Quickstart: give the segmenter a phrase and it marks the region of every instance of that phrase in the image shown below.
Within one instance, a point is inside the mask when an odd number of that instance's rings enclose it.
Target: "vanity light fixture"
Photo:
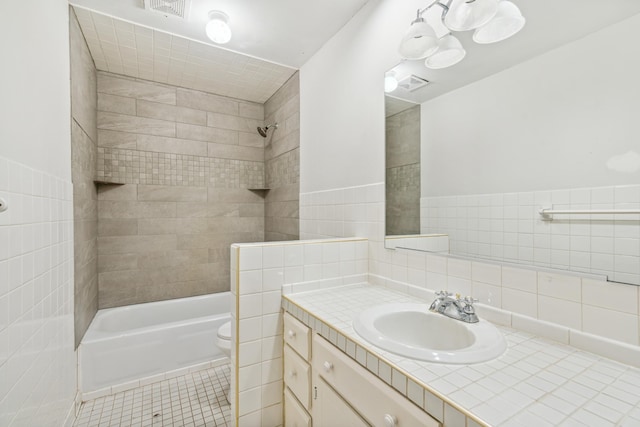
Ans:
[[[214,10],[209,12],[209,21],[206,25],[205,29],[207,37],[217,44],[224,44],[230,41],[232,34],[228,23],[229,17],[223,12]]]
[[[413,60],[425,59],[425,66],[434,69],[449,67],[459,62],[465,57],[466,53],[460,42],[451,32],[475,30],[473,39],[476,43],[483,44],[498,42],[510,37],[517,33],[524,27],[525,19],[516,5],[509,0],[435,0],[425,8],[417,11],[417,16],[403,37],[399,47],[399,53],[404,59]],[[440,20],[449,33],[438,39],[434,28],[425,21],[423,14],[435,6],[440,6],[442,10]]]

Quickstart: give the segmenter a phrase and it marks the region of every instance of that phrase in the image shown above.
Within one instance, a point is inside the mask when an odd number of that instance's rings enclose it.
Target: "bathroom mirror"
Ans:
[[[636,212],[640,207],[640,65],[640,2],[617,0],[607,3],[580,0],[527,2],[514,0],[527,20],[525,28],[509,40],[489,45],[476,45],[471,39],[472,32],[457,33],[467,53],[463,61],[447,69],[429,70],[422,61],[403,61],[391,70],[400,84],[396,90],[386,93],[386,123],[387,247],[415,248],[409,236],[448,234],[450,254],[604,275],[616,282],[640,285],[640,214],[608,213],[612,211]],[[544,208],[575,213],[539,214]]]

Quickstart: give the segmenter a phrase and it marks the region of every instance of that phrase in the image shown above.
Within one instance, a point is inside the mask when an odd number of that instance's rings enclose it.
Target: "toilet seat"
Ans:
[[[225,323],[221,326],[218,329],[217,333],[217,337],[220,339],[226,340],[230,340],[231,336],[231,323],[230,321]]]

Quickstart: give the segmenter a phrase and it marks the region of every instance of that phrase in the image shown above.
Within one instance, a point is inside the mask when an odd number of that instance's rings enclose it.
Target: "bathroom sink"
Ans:
[[[366,341],[382,349],[408,358],[439,363],[466,364],[484,362],[500,356],[506,348],[506,343],[502,334],[494,325],[482,320],[476,323],[467,323],[446,317],[441,314],[430,312],[428,304],[406,303],[393,303],[379,305],[366,310],[357,315],[353,322],[355,332]]]

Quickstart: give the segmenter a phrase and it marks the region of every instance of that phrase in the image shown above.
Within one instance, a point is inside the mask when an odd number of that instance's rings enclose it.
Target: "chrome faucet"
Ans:
[[[461,299],[459,294],[456,294],[455,298],[452,298],[453,294],[443,290],[443,291],[436,292],[436,298],[431,305],[429,309],[430,311],[439,313],[451,318],[463,321],[469,323],[475,323],[479,321],[474,308],[473,303],[479,301],[469,296]]]

